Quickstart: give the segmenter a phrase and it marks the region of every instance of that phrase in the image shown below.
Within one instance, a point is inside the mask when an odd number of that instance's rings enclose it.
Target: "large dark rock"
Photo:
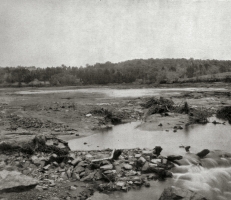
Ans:
[[[113,153],[113,158],[111,159],[115,160],[119,160],[118,159],[122,152],[122,150],[115,150],[114,155]]]
[[[162,147],[160,146],[156,146],[154,149],[153,153],[157,155],[158,156],[159,156],[162,150]]]
[[[197,156],[201,157],[199,158],[204,158],[210,151],[207,149],[202,150],[201,152],[197,153]]]
[[[160,200],[207,200],[206,198],[199,194],[198,194],[195,192],[185,189],[174,187],[169,187],[165,189],[159,199]]]
[[[183,157],[180,155],[169,155],[168,157],[167,155],[167,160],[170,161],[181,160]]]

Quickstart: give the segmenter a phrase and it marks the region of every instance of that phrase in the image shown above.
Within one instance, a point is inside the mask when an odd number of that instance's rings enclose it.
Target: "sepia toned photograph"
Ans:
[[[231,0],[0,0],[0,200],[231,200]]]

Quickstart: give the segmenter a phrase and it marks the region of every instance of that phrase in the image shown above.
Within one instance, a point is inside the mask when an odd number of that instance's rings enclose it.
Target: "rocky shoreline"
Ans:
[[[70,151],[60,154],[61,151],[51,148],[50,152],[44,151],[42,153],[40,145],[47,146],[51,138],[41,137],[35,137],[33,141],[39,141],[31,148],[34,148],[34,152],[30,154],[21,151],[11,151],[3,150],[0,156],[0,179],[2,183],[0,187],[0,194],[2,194],[4,200],[11,199],[28,199],[22,196],[18,198],[13,195],[7,198],[11,192],[23,191],[31,189],[34,191],[34,198],[41,199],[51,199],[55,200],[62,199],[70,200],[74,199],[83,200],[87,199],[92,196],[95,191],[105,192],[114,191],[126,191],[142,187],[150,187],[149,181],[154,180],[164,180],[173,176],[170,171],[178,161],[184,157],[177,155],[170,155],[166,157],[161,155],[162,148],[158,145],[153,149],[142,149],[138,148],[134,149],[113,150],[111,149],[88,151]],[[209,150],[197,155],[202,157],[209,153]],[[84,183],[80,193],[78,186]],[[65,190],[65,196],[61,190]],[[68,187],[62,188],[63,184]],[[163,200],[168,198],[161,197]],[[1,142],[0,147],[4,144]],[[58,142],[63,143],[57,140]]]

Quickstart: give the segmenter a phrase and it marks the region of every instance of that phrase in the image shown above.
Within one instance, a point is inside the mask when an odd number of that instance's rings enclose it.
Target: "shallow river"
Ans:
[[[50,89],[44,90],[36,90],[22,91],[14,92],[17,94],[42,94],[63,93],[101,93],[111,97],[131,97],[152,96],[157,96],[163,94],[170,94],[175,95],[185,91],[223,91],[227,89],[223,88],[206,88],[200,87],[202,88],[153,88],[133,89],[121,89],[101,88],[94,88],[78,89],[58,90],[48,90]]]
[[[110,130],[97,133],[88,137],[73,140],[69,141],[69,145],[72,150],[92,150],[110,148],[122,149],[127,148],[134,148],[138,147],[143,148],[153,148],[160,145],[163,149],[162,155],[176,154],[185,155],[186,154],[184,149],[178,147],[182,145],[191,147],[190,151],[196,153],[204,149],[216,150],[217,149],[229,152],[231,153],[231,125],[227,123],[224,125],[215,125],[211,123],[204,125],[195,125],[173,132],[173,130],[165,131],[143,131],[138,128],[139,124],[143,122],[138,121],[126,124],[117,125]],[[189,162],[189,165],[176,167],[173,170],[173,178],[161,182],[157,181],[151,181],[151,188],[145,188],[143,187],[139,190],[132,190],[127,193],[119,192],[115,192],[109,195],[109,200],[113,200],[117,199],[122,200],[138,200],[142,199],[147,200],[157,200],[164,189],[165,188],[172,185],[192,190],[197,192],[212,200],[231,200],[231,157],[217,156],[202,160],[202,167]],[[175,88],[143,89],[130,89],[88,88],[90,89],[54,90],[44,90],[22,91],[15,93],[22,94],[42,94],[68,92],[100,93],[112,97],[131,97],[152,96],[164,94],[171,94],[173,95],[181,93],[183,91],[205,91],[226,90],[219,88]],[[86,141],[87,145],[83,145]],[[212,122],[214,119],[210,119]]]
[[[162,154],[170,154],[173,152],[176,154],[183,151],[178,147],[182,145],[186,146],[190,145],[193,152],[200,151],[206,148],[211,149],[217,149],[229,151],[231,142],[231,127],[227,122],[225,126],[221,124],[217,125],[210,123],[203,125],[192,125],[185,128],[174,133],[173,130],[165,131],[143,131],[136,127],[142,122],[138,121],[136,122],[128,123],[115,126],[110,130],[97,133],[88,137],[73,140],[69,141],[69,145],[72,150],[93,150],[109,148],[120,148],[122,149],[127,148],[127,149],[139,147],[142,148],[153,148],[156,146],[162,146],[163,150]],[[213,121],[212,117],[209,121]],[[88,144],[84,145],[85,141]]]
[[[192,125],[185,129],[174,132],[170,129],[169,132],[163,131],[145,131],[141,130],[137,127],[141,122],[135,122],[114,126],[112,130],[97,133],[97,134],[87,137],[69,141],[69,145],[72,150],[87,150],[111,148],[115,148],[119,149],[140,147],[141,148],[153,148],[160,145],[163,148],[162,155],[176,154],[185,155],[185,150],[178,146],[185,145],[183,146],[190,145],[191,147],[190,152],[196,153],[204,149],[216,150],[216,149],[225,151],[231,153],[231,125],[226,122],[226,125],[215,125],[211,123],[204,125]],[[151,188],[142,188],[139,190],[132,190],[127,193],[116,192],[109,195],[110,200],[118,199],[123,200],[138,200],[142,199],[149,200],[157,200],[165,188],[172,185],[192,190],[197,192],[212,200],[231,200],[231,158],[220,158],[203,159],[203,167],[192,164],[185,166],[176,167],[173,171],[173,178],[167,180],[162,182],[156,181],[151,181]],[[211,122],[216,118],[210,118]],[[87,145],[83,145],[86,141]],[[216,121],[220,121],[217,118]]]

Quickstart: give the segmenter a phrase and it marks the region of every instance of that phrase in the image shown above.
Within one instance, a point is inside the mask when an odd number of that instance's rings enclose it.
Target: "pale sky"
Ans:
[[[35,66],[39,67],[56,66],[63,64],[70,66],[76,66],[107,62],[119,62],[127,60],[143,58],[179,58],[220,59],[231,60],[231,0],[107,0],[5,0],[0,0],[0,66]]]

